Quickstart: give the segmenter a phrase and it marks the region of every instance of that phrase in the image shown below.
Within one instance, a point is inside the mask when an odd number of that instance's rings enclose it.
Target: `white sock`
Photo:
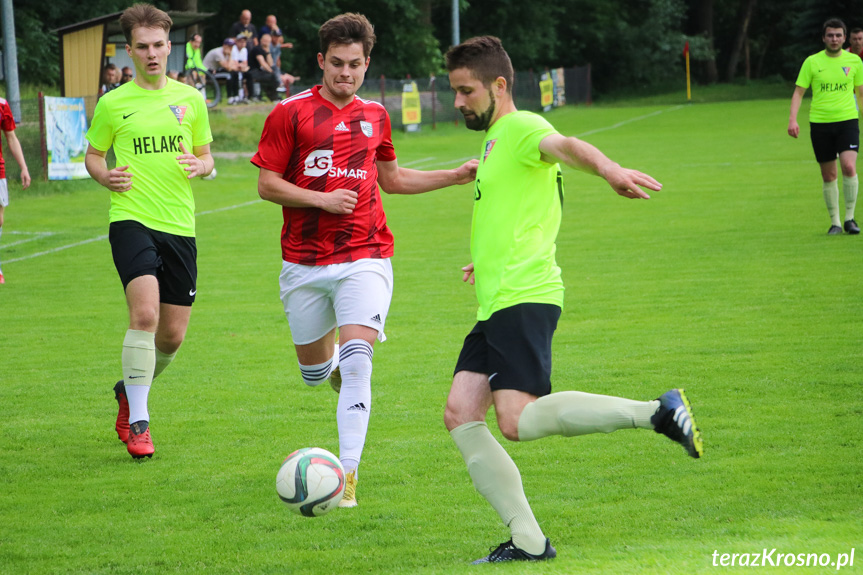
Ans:
[[[130,411],[130,424],[141,420],[149,421],[149,416],[147,402],[156,362],[155,345],[155,334],[145,331],[128,329],[123,343],[122,356],[122,365],[125,389]]]
[[[341,344],[339,352],[342,383],[337,409],[337,418],[339,437],[339,456],[346,473],[355,470],[359,464],[367,433],[371,404],[371,383],[373,348],[371,344],[362,339],[355,339]]]
[[[177,352],[170,354],[163,353],[157,347],[155,350],[155,365],[153,379],[159,376],[170,363],[175,359]]]
[[[845,203],[845,222],[854,219],[854,215],[858,193],[858,177],[855,173],[854,177],[843,177],[843,192]]]
[[[329,360],[323,363],[314,365],[307,365],[299,364],[299,366],[304,383],[311,387],[315,387],[326,381],[332,373],[339,365],[339,345],[336,343],[334,354]]]
[[[840,220],[839,211],[839,197],[838,184],[837,180],[830,182],[823,182],[823,194],[832,225],[839,226],[841,227],[842,223]]]

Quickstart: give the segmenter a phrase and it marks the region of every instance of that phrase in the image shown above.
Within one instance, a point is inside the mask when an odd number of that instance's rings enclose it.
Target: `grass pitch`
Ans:
[[[371,426],[358,484],[359,507],[312,519],[291,515],[275,495],[275,475],[283,458],[297,447],[318,446],[337,452],[334,393],[326,386],[308,390],[300,378],[278,296],[280,210],[256,198],[256,170],[246,162],[218,162],[218,179],[194,184],[198,204],[199,292],[186,342],[174,364],[154,383],[150,406],[156,453],[152,460],[133,462],[114,433],[113,383],[120,378],[120,348],[128,317],[106,238],[108,193],[93,183],[39,185],[31,194],[13,189],[0,251],[8,283],[0,288],[0,567],[2,573],[468,573],[479,570],[512,573],[691,573],[748,572],[751,568],[714,567],[714,554],[794,553],[858,553],[852,574],[863,565],[863,465],[860,461],[863,405],[860,332],[863,237],[829,237],[818,171],[806,136],[795,142],[785,134],[788,100],[680,106],[566,108],[548,116],[564,134],[582,136],[621,163],[654,174],[665,186],[649,202],[620,199],[601,180],[565,168],[566,198],[558,254],[568,292],[555,344],[554,387],[651,400],[671,387],[686,387],[705,437],[705,459],[689,460],[682,448],[651,432],[638,431],[505,445],[522,471],[524,486],[538,519],[560,554],[548,564],[469,567],[468,562],[509,537],[494,512],[476,492],[441,420],[453,364],[476,311],[472,289],[460,282],[460,267],[469,262],[470,186],[411,197],[383,198],[396,239],[395,295],[387,326],[388,342],[376,346]],[[435,132],[395,136],[401,165],[422,168],[448,167],[478,153],[482,135],[445,125]],[[767,572],[822,573],[837,568],[778,565]]]

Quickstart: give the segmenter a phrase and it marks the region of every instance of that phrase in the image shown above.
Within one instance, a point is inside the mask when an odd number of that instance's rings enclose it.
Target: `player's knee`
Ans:
[[[484,415],[477,410],[448,399],[444,414],[444,422],[448,431],[450,431],[466,423],[474,421],[484,421]]]
[[[519,441],[518,428],[517,420],[513,421],[512,419],[498,418],[498,425],[504,437],[511,441]]]

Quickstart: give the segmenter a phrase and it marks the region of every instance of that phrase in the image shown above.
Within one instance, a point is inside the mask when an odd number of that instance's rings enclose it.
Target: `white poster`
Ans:
[[[86,133],[88,129],[84,99],[78,98],[45,97],[46,140],[48,156],[48,180],[84,179],[90,177],[84,164],[87,146]]]

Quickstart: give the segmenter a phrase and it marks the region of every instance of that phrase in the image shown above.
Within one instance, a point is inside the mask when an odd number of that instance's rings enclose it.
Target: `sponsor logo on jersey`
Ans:
[[[485,147],[483,162],[485,162],[492,150],[496,143],[497,139],[493,139],[495,140],[490,140],[486,142]]]
[[[851,70],[851,67],[842,67],[842,69],[847,77]]]
[[[346,178],[350,178],[362,180],[366,180],[368,176],[368,171],[359,169],[349,169],[336,166],[333,165],[333,150],[315,150],[307,156],[304,162],[304,168],[303,175],[311,177],[319,177],[327,174],[331,177]]]
[[[133,148],[134,155],[171,152],[172,153],[181,153],[180,144],[183,136],[177,135],[171,136],[146,136],[132,139]]]
[[[168,105],[170,109],[178,121],[179,124],[182,124],[185,115],[187,110],[187,106]]]
[[[350,130],[345,124],[342,120],[335,128],[335,131],[345,132],[349,132]]]
[[[365,121],[360,121],[361,130],[363,134],[370,138],[373,136],[373,127],[372,123]]]

